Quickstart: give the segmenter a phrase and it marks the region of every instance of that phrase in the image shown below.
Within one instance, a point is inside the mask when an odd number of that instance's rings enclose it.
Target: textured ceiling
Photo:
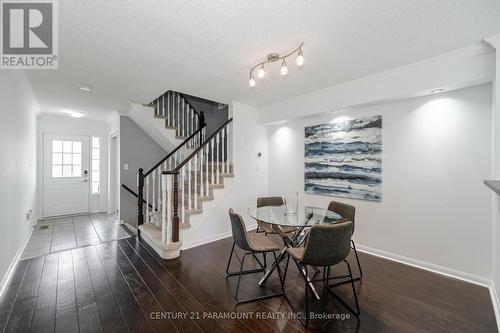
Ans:
[[[500,0],[429,0],[425,1],[405,0],[316,0],[305,1],[239,0],[197,1],[65,0],[59,2],[59,70],[27,71],[43,111],[54,111],[64,108],[84,110],[95,116],[113,110],[128,110],[128,100],[144,102],[149,101],[162,92],[171,89],[225,103],[234,100],[258,106],[276,102],[326,87],[383,71],[477,43],[484,37],[500,33]],[[304,54],[306,62],[303,70],[298,71],[291,61],[288,78],[279,78],[279,63],[267,67],[268,77],[263,81],[258,81],[255,90],[248,87],[248,71],[251,65],[261,60],[270,52],[284,52],[296,46],[300,41],[305,41]],[[77,88],[81,82],[94,86],[93,92],[85,93]]]

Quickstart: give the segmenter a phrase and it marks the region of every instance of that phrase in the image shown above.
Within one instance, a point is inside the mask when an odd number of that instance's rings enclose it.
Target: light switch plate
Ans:
[[[128,170],[128,164],[124,164],[124,167],[123,165],[124,170]]]

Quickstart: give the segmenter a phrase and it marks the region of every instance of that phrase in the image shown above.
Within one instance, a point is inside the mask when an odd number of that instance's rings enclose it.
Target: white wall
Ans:
[[[115,214],[114,210],[118,210],[118,218],[120,217],[119,214],[120,190],[121,189],[120,182],[120,169],[121,171],[120,162],[120,115],[117,111],[113,111],[106,120],[106,124],[108,141],[108,161],[107,168],[109,177],[107,182],[108,188],[107,204],[108,208],[108,214]],[[116,139],[116,146],[112,147],[111,143],[114,136]],[[113,152],[115,155],[115,166],[111,161]],[[112,189],[112,177],[114,177],[115,186]],[[116,152],[110,150],[114,148]]]
[[[42,211],[42,206],[43,193],[42,189],[43,149],[43,133],[65,134],[78,135],[93,137],[100,137],[101,153],[101,166],[100,195],[91,194],[91,211],[96,212],[107,211],[108,195],[107,196],[108,178],[108,169],[104,166],[108,166],[108,135],[106,121],[101,121],[83,118],[74,118],[64,115],[58,116],[46,114],[39,115],[38,132],[38,159],[38,187],[40,190],[38,194],[38,198],[39,216],[43,216]]]
[[[247,215],[247,209],[256,204],[256,198],[268,194],[268,183],[267,166],[268,158],[267,127],[258,124],[258,109],[254,107],[237,102],[233,102],[230,106],[229,117],[233,117],[232,130],[234,134],[233,145],[233,162],[235,175],[231,191],[212,212],[194,235],[184,247],[190,247],[231,235],[228,211],[231,207],[243,216],[248,228],[256,223]],[[264,155],[260,158],[256,158],[259,151]]]
[[[491,174],[491,84],[447,93],[383,104],[321,117],[303,119],[269,128],[269,194],[279,194],[289,191],[301,191],[304,202],[326,208],[330,199],[354,204],[357,209],[356,231],[354,237],[358,245],[378,252],[411,259],[412,263],[423,263],[427,266],[485,283],[491,276],[491,228],[490,191],[481,183]],[[372,115],[383,115],[383,201],[379,203],[341,198],[304,194],[304,126],[327,123],[338,117],[363,117]],[[311,110],[317,109],[313,101],[309,101]]]
[[[31,233],[33,221],[27,220],[26,213],[32,209],[34,213],[32,220],[36,220],[36,122],[36,113],[38,109],[38,105],[24,74],[20,71],[14,71],[2,70],[0,77],[0,124],[2,124],[0,132],[0,174],[2,178],[2,184],[0,190],[0,278],[4,278],[7,271]]]
[[[494,88],[494,102],[492,110],[492,155],[493,155],[491,179],[500,180],[500,34],[486,39],[491,46],[496,49],[496,62]],[[492,263],[493,301],[496,308],[497,322],[498,327],[500,327],[500,240],[500,196],[491,191],[492,211]]]
[[[161,146],[130,118],[126,116],[120,116],[120,182],[137,192],[137,176],[139,168],[143,168],[145,173],[168,154]],[[120,220],[135,228],[137,227],[137,198],[121,187],[120,192]],[[126,163],[128,166],[128,170],[123,169]]]

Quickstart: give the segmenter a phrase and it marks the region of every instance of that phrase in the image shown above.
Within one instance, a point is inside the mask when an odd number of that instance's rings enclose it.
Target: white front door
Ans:
[[[90,211],[89,206],[90,179],[89,172],[90,154],[89,137],[85,136],[81,136],[50,134],[44,133],[43,166],[43,217],[47,217],[72,214],[87,213]]]

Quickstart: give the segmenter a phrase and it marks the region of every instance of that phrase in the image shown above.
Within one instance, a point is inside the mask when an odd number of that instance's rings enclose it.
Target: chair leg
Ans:
[[[339,301],[343,304],[346,308],[357,316],[359,316],[360,312],[357,296],[354,284],[354,281],[349,263],[345,260],[344,261],[348,267],[349,275],[351,284],[354,295],[356,307],[356,311],[349,305],[339,296],[335,293],[330,285],[326,285],[325,287],[327,290],[329,292]]]
[[[231,251],[228,261],[226,269],[226,278],[230,275],[229,270],[230,265],[235,246],[235,243],[233,242]]]
[[[281,285],[281,290],[283,294],[284,291],[284,277],[282,277],[282,274],[281,269],[279,263],[277,263],[277,268],[280,281]],[[275,262],[277,262],[277,257],[275,252],[273,251],[272,251],[274,258]]]
[[[264,268],[267,268],[267,252],[263,252],[262,254],[263,256]],[[276,261],[276,258],[275,259]]]
[[[306,277],[308,276],[308,270],[306,265],[303,265],[304,268],[306,273],[304,278],[305,294],[305,322],[304,326],[307,327],[309,322],[309,284]]]
[[[241,278],[243,270],[245,258],[246,258],[247,254],[244,254],[242,259],[241,261],[240,268],[239,272],[237,285],[234,298],[238,301],[239,288],[240,286]]]
[[[238,298],[242,275],[266,271],[263,269],[256,269],[244,270],[244,264],[246,257],[250,255],[254,257],[260,264],[260,262],[256,256],[255,257],[256,252],[246,252],[240,261],[240,267],[239,271],[235,272],[229,272],[226,278],[230,276],[238,276],[238,279],[234,297],[238,304],[246,303],[285,295],[284,294],[284,289],[282,281],[281,273],[281,269],[278,265],[278,273],[281,285],[281,291],[253,298],[240,299]],[[277,259],[276,254],[273,252],[275,259]]]
[[[304,290],[305,312],[305,320],[302,318],[298,318],[304,327],[308,327],[310,317],[309,314],[309,286],[310,282],[308,279],[308,269],[306,265],[301,264],[294,259],[293,259],[297,266],[300,272],[303,268],[306,275],[302,275],[304,280],[304,284],[305,292]],[[289,264],[290,259],[290,255],[288,254],[285,270],[283,277],[283,281],[285,282],[287,272]],[[287,296],[285,292],[282,293],[291,308],[294,312],[298,313],[299,311],[296,310]]]
[[[359,315],[360,313],[360,311],[357,296],[355,288],[354,281],[349,263],[345,260],[344,261],[347,265],[349,273],[351,279],[351,283],[352,289],[354,295],[356,307],[356,314]]]
[[[358,267],[360,274],[360,279],[363,275],[363,274],[359,259],[355,244],[353,240],[351,240],[352,245],[355,255]]]
[[[286,276],[289,264],[290,256],[291,255],[287,254],[287,260],[284,273],[283,278],[283,285],[285,282]]]

